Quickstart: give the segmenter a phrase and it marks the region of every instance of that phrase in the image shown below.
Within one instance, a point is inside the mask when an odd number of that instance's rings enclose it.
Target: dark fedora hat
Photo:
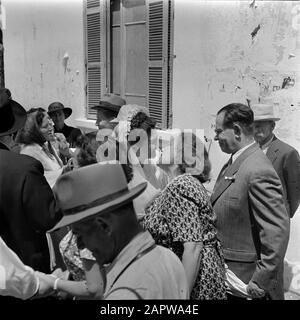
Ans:
[[[55,112],[60,110],[64,110],[63,111],[65,115],[65,118],[68,118],[72,113],[72,109],[68,107],[64,107],[64,105],[60,102],[52,102],[48,107],[48,112],[49,116]]]
[[[49,232],[53,231],[90,217],[96,215],[113,210],[131,201],[142,193],[148,185],[146,181],[130,189],[128,187],[126,177],[122,167],[120,164],[97,163],[92,165],[86,166],[65,174],[59,177],[53,189],[56,198],[63,213],[63,218]]]
[[[115,94],[111,93],[105,93],[101,98],[98,105],[93,106],[91,109],[98,110],[96,109],[102,108],[116,112],[119,112],[120,108],[127,103],[126,102],[126,101],[119,96]]]
[[[9,93],[11,92],[5,88],[0,88],[0,136],[11,135],[24,126],[27,118],[26,110],[18,103],[10,98]]]

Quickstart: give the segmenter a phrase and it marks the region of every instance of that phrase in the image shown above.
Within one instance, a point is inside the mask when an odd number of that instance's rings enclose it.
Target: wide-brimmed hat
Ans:
[[[254,121],[277,121],[281,119],[277,117],[276,117],[274,113],[274,110],[273,105],[269,104],[258,103],[260,104],[255,104],[251,105],[251,108],[254,114]]]
[[[26,110],[18,103],[10,98],[8,94],[10,91],[4,88],[0,88],[0,136],[3,136],[12,134],[24,126],[27,118]]]
[[[91,109],[98,110],[96,109],[102,108],[116,112],[119,112],[120,108],[127,103],[126,102],[126,101],[119,96],[115,94],[111,93],[105,93],[101,98],[98,105],[93,106]]]
[[[99,163],[90,165],[62,175],[57,181],[53,189],[59,205],[63,213],[63,217],[54,228],[49,231],[50,232],[90,217],[99,214],[115,209],[131,201],[142,193],[147,186],[147,182],[142,183],[131,189],[128,189],[126,177],[121,165],[119,164],[104,164]]]
[[[52,102],[48,107],[48,112],[49,116],[55,112],[60,110],[64,110],[63,111],[65,115],[65,118],[68,118],[72,113],[72,109],[68,107],[66,107],[60,102]]]

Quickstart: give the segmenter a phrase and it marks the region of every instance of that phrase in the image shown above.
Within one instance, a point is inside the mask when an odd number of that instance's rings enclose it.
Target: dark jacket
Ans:
[[[50,272],[49,252],[46,237],[46,230],[52,228],[61,217],[61,213],[57,206],[53,193],[43,174],[43,168],[40,162],[29,156],[17,154],[8,150],[4,145],[0,143],[0,235],[8,246],[17,254],[24,264],[28,265],[34,269],[45,272]]]
[[[274,136],[273,140],[270,145],[268,149],[266,154],[272,163],[280,179],[282,184],[285,197],[285,201],[288,212],[291,218],[292,218],[296,211],[299,205],[300,201],[300,157],[298,153],[294,148],[280,140]]]
[[[211,201],[217,217],[217,230],[224,249],[225,260],[230,269],[246,284],[251,280],[267,292],[271,299],[284,299],[283,290],[283,262],[289,239],[289,224],[290,220],[284,204],[283,192],[280,180],[270,162],[257,144],[250,146],[227,168],[223,178],[217,183],[211,197]]]
[[[63,128],[61,130],[57,130],[54,126],[54,131],[60,133],[62,133],[65,137],[67,141],[70,145],[71,148],[76,147],[76,143],[77,139],[81,134],[81,131],[77,128],[72,127],[65,124]]]

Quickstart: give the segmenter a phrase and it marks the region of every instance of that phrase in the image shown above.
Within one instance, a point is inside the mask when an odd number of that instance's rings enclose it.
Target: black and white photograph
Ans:
[[[202,302],[212,300],[226,306],[232,303],[263,304],[265,300],[300,300],[300,1],[219,0],[0,0],[0,304],[30,306],[59,303],[60,307],[78,305],[84,300],[105,300],[106,304],[97,304],[97,317],[174,316],[200,316]]]

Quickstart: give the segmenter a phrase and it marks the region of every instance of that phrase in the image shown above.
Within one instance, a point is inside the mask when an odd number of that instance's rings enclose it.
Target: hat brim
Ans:
[[[13,100],[9,100],[9,103],[11,107],[13,115],[15,120],[13,125],[9,130],[0,133],[0,136],[4,136],[9,135],[14,133],[20,129],[24,126],[27,118],[27,114],[26,111],[20,104]]]
[[[131,189],[129,189],[127,193],[112,201],[107,202],[99,206],[94,207],[75,214],[63,216],[63,217],[52,229],[46,232],[52,232],[61,228],[75,223],[98,214],[102,214],[109,211],[116,209],[122,205],[129,202],[141,194],[145,190],[147,186],[147,182],[144,182]]]
[[[100,102],[100,104],[98,105],[96,105],[90,108],[94,110],[102,109],[109,110],[115,112],[117,112],[118,113],[121,107],[121,106],[116,105],[108,103],[109,102]]]
[[[69,118],[72,113],[72,109],[68,107],[64,107],[63,109],[59,109],[51,111],[48,111],[48,115],[51,116],[51,114],[52,114],[60,110],[62,110],[64,112],[65,118],[65,119]]]
[[[269,118],[263,117],[254,117],[254,121],[276,121],[280,120],[280,118],[274,117],[267,117]]]

